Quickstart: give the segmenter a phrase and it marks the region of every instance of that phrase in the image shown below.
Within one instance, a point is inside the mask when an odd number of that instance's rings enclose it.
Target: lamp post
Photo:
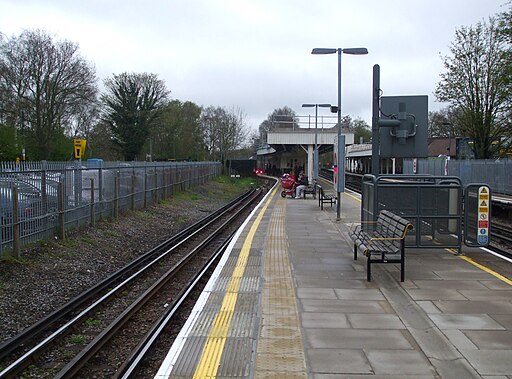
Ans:
[[[337,120],[337,130],[338,138],[341,134],[341,57],[342,53],[346,54],[355,55],[363,55],[368,54],[367,48],[361,48],[314,48],[311,53],[315,55],[333,54],[336,53],[338,54],[338,97]],[[337,220],[340,220],[340,212],[341,208],[340,206],[341,194],[338,187],[337,189]],[[339,170],[338,173],[339,176]]]
[[[318,144],[317,129],[318,107],[331,108],[331,104],[314,104],[309,103],[305,104],[302,104],[302,107],[315,107],[315,125],[314,158],[314,165],[313,163],[314,169],[314,173],[313,177],[315,183],[319,182],[318,181],[319,169],[319,159]]]

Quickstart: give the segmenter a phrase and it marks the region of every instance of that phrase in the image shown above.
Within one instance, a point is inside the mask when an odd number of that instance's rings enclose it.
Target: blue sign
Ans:
[[[487,245],[488,243],[488,236],[486,235],[479,235],[478,238],[478,243],[481,245]]]

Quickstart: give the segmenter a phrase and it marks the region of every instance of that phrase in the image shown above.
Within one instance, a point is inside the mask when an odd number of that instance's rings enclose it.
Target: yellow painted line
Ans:
[[[355,196],[349,193],[345,192],[343,192],[343,194],[352,198],[359,202],[363,201],[361,199],[361,198]]]
[[[245,270],[254,237],[265,212],[277,191],[277,185],[257,216],[244,242],[234,270],[229,282],[226,293],[223,300],[220,311],[215,319],[204,347],[198,364],[195,371],[193,378],[197,379],[216,378],[219,365],[227,338],[230,324],[233,316],[238,294],[239,286]]]
[[[510,285],[512,285],[512,280],[511,280],[504,276],[483,265],[476,262],[473,259],[463,255],[458,255],[457,252],[459,252],[455,249],[447,248],[449,249],[444,249],[446,250],[459,258],[464,260],[478,268],[492,275]]]
[[[466,256],[458,256],[459,258],[464,260],[468,262],[486,272],[492,275],[510,285],[512,285],[512,280],[511,280],[504,276],[480,264],[474,261],[470,258]]]

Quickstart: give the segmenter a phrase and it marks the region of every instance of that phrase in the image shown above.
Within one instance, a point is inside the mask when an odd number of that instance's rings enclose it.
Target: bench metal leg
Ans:
[[[367,281],[370,282],[371,280],[371,261],[370,257],[368,257],[367,262]]]
[[[357,246],[354,242],[354,260],[357,260]]]

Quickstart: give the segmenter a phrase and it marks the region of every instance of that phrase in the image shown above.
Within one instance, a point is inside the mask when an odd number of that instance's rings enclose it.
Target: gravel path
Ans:
[[[197,187],[184,194],[180,194],[157,205],[153,205],[146,209],[124,214],[119,219],[100,222],[95,229],[87,228],[73,232],[64,240],[53,240],[40,243],[22,252],[22,257],[19,261],[9,260],[0,261],[0,338],[0,342],[10,338],[85,290],[125,265],[136,257],[155,246],[155,241],[162,242],[186,226],[219,208],[237,195],[240,190],[228,185],[210,181],[207,185]]]

